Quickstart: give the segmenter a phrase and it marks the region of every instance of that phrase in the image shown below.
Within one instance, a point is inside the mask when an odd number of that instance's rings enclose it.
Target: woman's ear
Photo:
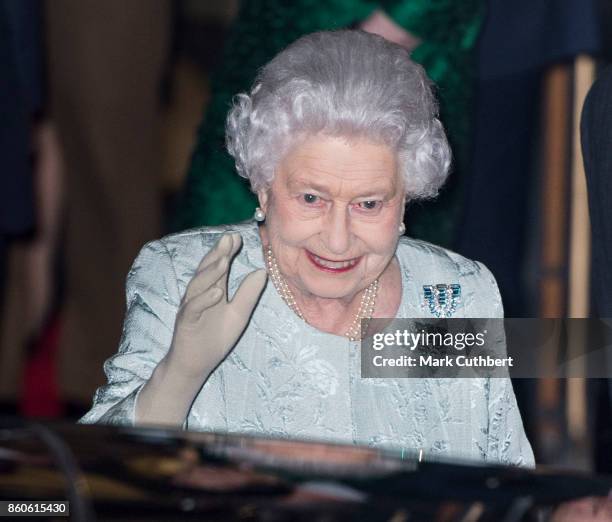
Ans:
[[[269,195],[268,190],[262,189],[260,189],[257,193],[260,208],[265,212],[263,213],[267,213],[269,200]]]

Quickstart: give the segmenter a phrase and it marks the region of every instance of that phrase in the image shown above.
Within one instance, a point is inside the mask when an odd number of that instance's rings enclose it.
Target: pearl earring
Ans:
[[[398,231],[400,236],[404,235],[404,234],[406,230],[405,224],[403,222],[399,224]]]
[[[266,216],[264,211],[259,207],[256,207],[254,214],[254,219],[259,222],[263,222],[264,221]]]

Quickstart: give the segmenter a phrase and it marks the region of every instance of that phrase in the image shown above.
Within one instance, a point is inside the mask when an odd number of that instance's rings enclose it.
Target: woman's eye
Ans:
[[[373,210],[378,209],[381,203],[380,201],[372,200],[367,200],[369,201],[364,201],[359,203],[359,205],[362,209],[367,210]]]
[[[311,194],[304,194],[303,197],[304,201],[309,204],[313,204],[317,202],[319,198],[318,197],[318,196]]]

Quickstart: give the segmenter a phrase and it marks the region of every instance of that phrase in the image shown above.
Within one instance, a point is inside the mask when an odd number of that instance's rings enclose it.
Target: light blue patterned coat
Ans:
[[[534,464],[533,452],[525,435],[510,379],[361,379],[359,344],[343,337],[321,332],[301,320],[288,308],[269,281],[243,336],[225,361],[215,371],[199,392],[187,416],[186,427],[190,429],[354,443],[376,446],[402,447],[409,451],[423,451],[426,458],[447,457],[530,466]],[[232,264],[229,279],[229,292],[232,296],[246,273],[265,267],[256,222],[190,230],[145,245],[127,277],[127,311],[119,351],[104,364],[109,383],[97,390],[92,408],[81,422],[133,424],[137,394],[170,347],[177,310],[184,292],[199,263],[224,231],[239,231],[244,245]],[[455,317],[503,317],[503,310],[495,279],[483,265],[436,246],[404,237],[400,241],[396,254],[401,267],[403,294],[397,317],[432,317],[423,306],[422,285],[441,283],[461,283],[462,299]]]

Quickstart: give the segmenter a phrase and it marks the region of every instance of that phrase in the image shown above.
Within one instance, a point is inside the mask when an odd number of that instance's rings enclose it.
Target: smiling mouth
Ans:
[[[348,260],[333,261],[318,256],[307,250],[306,249],[307,256],[314,265],[318,268],[325,271],[337,273],[340,272],[345,272],[354,268],[360,261],[362,257],[353,258]]]

